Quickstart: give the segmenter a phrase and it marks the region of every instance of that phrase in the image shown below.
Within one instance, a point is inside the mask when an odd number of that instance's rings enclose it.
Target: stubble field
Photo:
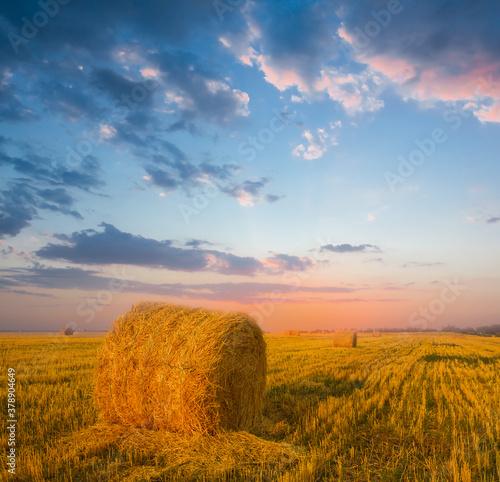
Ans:
[[[93,397],[93,370],[102,341],[101,337],[19,336],[0,336],[0,358],[3,366],[2,387],[7,387],[7,368],[14,368],[16,375],[16,476],[9,475],[5,459],[0,472],[3,479],[30,481],[208,480],[351,481],[500,481],[500,338],[451,335],[384,334],[380,339],[361,333],[357,349],[334,348],[331,336],[286,337],[278,335],[266,335],[268,350],[268,374],[263,426],[252,436],[243,433],[222,435],[211,440],[194,439],[186,440],[170,434],[152,434],[140,429],[107,428],[99,424]],[[0,396],[3,414],[7,414],[7,388]],[[3,443],[5,454],[8,447],[4,421]]]

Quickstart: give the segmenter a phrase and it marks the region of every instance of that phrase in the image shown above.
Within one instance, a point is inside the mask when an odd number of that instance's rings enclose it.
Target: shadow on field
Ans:
[[[456,361],[461,362],[467,365],[489,364],[496,363],[500,357],[487,357],[476,355],[465,356],[453,355],[428,354],[422,357],[422,360],[428,362],[451,361]]]
[[[265,395],[263,414],[269,421],[274,428],[271,432],[274,438],[278,440],[283,438],[296,428],[305,414],[315,410],[322,401],[329,397],[340,397],[347,396],[356,390],[362,388],[363,382],[355,383],[344,378],[322,377],[315,376],[311,379],[294,380],[269,389]]]

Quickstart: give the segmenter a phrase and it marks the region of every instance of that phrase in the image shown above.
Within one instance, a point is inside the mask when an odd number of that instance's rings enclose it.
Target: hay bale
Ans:
[[[340,347],[355,348],[357,344],[357,330],[335,330],[333,339],[333,343],[334,347]]]
[[[106,422],[151,429],[162,429],[184,433],[216,433],[222,430],[249,430],[260,421],[266,378],[266,346],[261,329],[248,315],[241,313],[226,313],[158,303],[139,303],[128,312],[115,320],[112,330],[107,336],[95,370],[95,397],[101,416]]]
[[[291,331],[290,335],[293,336],[300,336],[300,331],[298,330],[289,330]]]
[[[74,330],[70,327],[65,327],[67,328],[62,328],[59,333],[61,335],[63,335],[70,336],[74,334]]]
[[[372,332],[372,336],[375,337],[381,337],[381,332]]]

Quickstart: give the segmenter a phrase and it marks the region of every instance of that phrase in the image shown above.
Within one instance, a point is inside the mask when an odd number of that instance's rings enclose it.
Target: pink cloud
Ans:
[[[489,107],[484,107],[475,113],[476,117],[482,122],[500,122],[500,103],[498,100],[495,104]]]
[[[247,192],[242,192],[242,194],[237,198],[238,200],[240,205],[245,206],[253,206],[254,204],[253,200],[252,200]]]
[[[256,60],[265,77],[265,80],[273,85],[281,91],[282,91],[295,86],[302,92],[309,92],[308,84],[297,72],[292,69],[281,68],[273,65],[271,59],[263,55],[259,55]]]
[[[450,56],[461,72],[452,74],[446,65],[427,67],[418,64],[412,65],[407,60],[380,56],[368,57],[360,55],[358,61],[367,64],[368,68],[381,74],[397,85],[399,93],[406,99],[411,99],[432,104],[436,102],[462,102],[466,103],[465,107],[469,108],[481,122],[500,122],[500,82],[493,80],[498,77],[500,70],[500,62],[489,62],[481,56],[475,56],[469,64],[465,63],[458,53]],[[489,106],[484,105],[487,98],[493,99],[493,104]]]
[[[383,89],[383,79],[377,73],[369,68],[358,74],[347,73],[339,72],[336,68],[322,69],[320,78],[315,82],[314,87],[317,91],[324,91],[333,100],[340,103],[349,115],[353,115],[360,112],[373,112],[378,110],[384,106],[384,102],[378,97]]]

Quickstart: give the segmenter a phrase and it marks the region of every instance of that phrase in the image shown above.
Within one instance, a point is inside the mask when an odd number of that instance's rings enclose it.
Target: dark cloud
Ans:
[[[17,94],[17,88],[3,80],[0,84],[0,122],[23,122],[36,120],[37,116],[20,100]]]
[[[388,26],[380,29],[380,33],[372,38],[365,49],[372,54],[394,55],[427,64],[431,63],[445,68],[468,68],[464,65],[460,67],[455,55],[472,58],[479,52],[487,53],[493,58],[500,59],[500,34],[497,23],[500,6],[496,0],[485,0],[478,3],[468,0],[444,0],[438,1],[428,0],[415,3],[408,0],[401,0],[401,13],[393,15]],[[367,23],[374,20],[372,11],[376,12],[387,8],[387,4],[376,0],[372,0],[362,3],[344,2],[344,13],[342,20],[347,29],[353,31],[357,27],[363,31],[366,27]],[[427,26],[422,30],[421,25]]]
[[[9,236],[16,236],[21,230],[30,225],[30,223],[37,214],[37,202],[35,197],[28,191],[19,186],[16,186],[0,192],[0,239]]]
[[[104,109],[95,102],[94,97],[84,90],[84,87],[80,85],[66,85],[56,80],[52,80],[45,82],[40,82],[37,87],[37,93],[47,110],[53,114],[61,114],[70,121],[73,122],[86,118],[96,120],[104,117]]]
[[[500,217],[492,217],[486,220],[488,221],[485,221],[489,224],[493,224],[496,223],[500,221]]]
[[[83,219],[79,211],[74,208],[76,201],[72,192],[72,188],[87,191],[102,187],[103,183],[100,179],[100,163],[94,156],[87,156],[76,169],[71,169],[50,157],[42,154],[34,153],[31,147],[20,144],[16,146],[21,152],[21,156],[10,156],[0,149],[0,167],[11,170],[21,177],[8,176],[5,185],[0,188],[0,238],[17,235],[25,228],[30,226],[32,220],[40,216],[40,211],[45,210],[71,216],[79,220]],[[3,138],[2,146],[9,147],[12,143]]]
[[[11,236],[16,236],[23,229],[29,226],[32,220],[37,217],[39,210],[46,210],[72,216],[77,219],[83,219],[79,212],[70,208],[74,201],[64,188],[39,190],[35,188],[33,183],[20,181],[11,184],[5,189],[0,191],[0,238]]]
[[[194,272],[199,271],[212,271],[227,275],[244,275],[251,276],[265,271],[269,262],[264,263],[253,257],[238,256],[233,254],[210,249],[201,249],[199,245],[187,248],[174,246],[171,240],[159,241],[123,232],[108,223],[102,223],[103,231],[87,230],[74,233],[70,236],[63,237],[65,244],[50,244],[38,250],[36,254],[40,259],[65,260],[76,264],[99,265],[117,264],[155,267],[178,271]],[[308,258],[300,258],[284,255],[275,255],[269,273],[304,270],[312,266],[312,261]]]
[[[151,178],[151,182],[156,186],[163,188],[170,191],[176,189],[180,185],[180,181],[177,179],[173,173],[157,168],[153,166],[146,166],[145,169]]]
[[[222,125],[235,118],[248,115],[248,95],[240,90],[231,87],[227,82],[224,75],[219,74],[203,65],[199,59],[191,53],[178,51],[177,52],[165,51],[152,58],[153,63],[160,69],[167,89],[175,93],[172,100],[182,114],[183,120],[199,119]]]
[[[261,32],[262,53],[269,56],[275,66],[284,69],[293,69],[303,77],[312,80],[311,76],[317,74],[323,65],[337,56],[338,52],[338,45],[335,34],[341,23],[335,12],[336,5],[332,2],[324,1],[289,2],[284,0],[273,2],[258,2],[252,12],[252,17],[258,21]]]
[[[327,251],[338,253],[344,253],[363,252],[368,251],[377,252],[381,251],[379,247],[373,245],[367,244],[357,245],[357,246],[349,244],[344,244],[336,245],[328,244],[320,248],[320,252]]]
[[[84,158],[75,169],[71,169],[49,157],[33,153],[29,147],[23,153],[23,157],[16,157],[10,156],[0,151],[0,166],[10,166],[18,173],[31,179],[48,184],[52,186],[69,186],[79,188],[83,190],[89,190],[92,188],[102,187],[103,183],[100,179],[100,162],[94,157],[89,155]]]
[[[144,82],[136,82],[128,79],[117,73],[113,70],[109,68],[96,68],[91,77],[91,84],[109,96],[110,98],[134,109],[138,107],[142,109],[152,106],[154,89],[145,87]]]
[[[26,51],[36,53],[40,49],[56,52],[68,52],[89,55],[100,60],[110,59],[113,51],[118,44],[118,33],[130,32],[146,45],[150,47],[158,46],[158,42],[178,44],[191,39],[204,31],[216,28],[219,24],[212,2],[204,0],[187,0],[183,2],[159,2],[155,0],[145,0],[140,3],[129,0],[109,0],[103,3],[96,0],[72,0],[64,5],[60,5],[58,13],[51,19],[45,27],[39,29],[35,38],[28,43],[19,47],[20,54]],[[13,32],[21,36],[23,23],[22,16],[32,20],[34,14],[42,9],[37,0],[27,0],[22,2],[1,3],[0,16],[5,20],[4,33]],[[12,52],[12,47],[7,40],[5,44]],[[202,25],[206,25],[203,30],[198,29]]]

